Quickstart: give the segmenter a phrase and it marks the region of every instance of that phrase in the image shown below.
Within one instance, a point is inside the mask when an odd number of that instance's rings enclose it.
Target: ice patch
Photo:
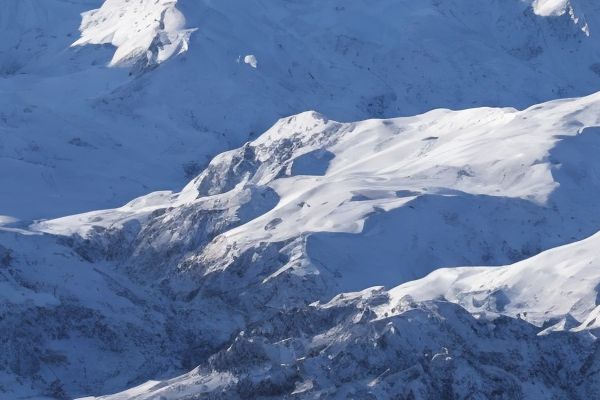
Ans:
[[[250,65],[251,67],[256,69],[258,64],[258,61],[255,55],[246,55],[244,58],[244,63]]]
[[[569,0],[534,0],[533,7],[535,14],[546,17],[551,16],[559,16],[565,14],[569,5]]]

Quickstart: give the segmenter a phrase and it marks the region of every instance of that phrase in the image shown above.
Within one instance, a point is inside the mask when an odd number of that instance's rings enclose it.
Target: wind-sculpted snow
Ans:
[[[125,0],[106,0],[100,9],[87,12],[83,14],[83,21],[80,29],[82,37],[74,43],[74,47],[91,44],[104,44],[108,43],[114,45],[117,49],[110,63],[113,66],[128,66],[135,65],[137,69],[142,69],[159,64],[174,56],[187,51],[189,39],[195,29],[185,29],[185,17],[176,7],[177,0],[147,0],[136,2]]]
[[[533,10],[536,15],[548,17],[565,16],[569,16],[572,22],[581,29],[582,32],[588,36],[590,36],[593,28],[590,26],[597,26],[598,22],[597,17],[599,9],[598,4],[585,0],[534,0],[532,4]]]
[[[313,109],[339,121],[416,114],[440,107],[459,109],[477,106],[507,106],[520,108],[549,99],[588,94],[598,89],[600,69],[600,43],[595,38],[598,4],[590,0],[571,1],[555,9],[552,2],[525,2],[520,0],[380,1],[376,4],[341,1],[274,1],[267,6],[258,1],[199,1],[5,0],[0,18],[2,37],[0,44],[0,168],[15,173],[0,175],[0,215],[26,220],[54,217],[114,206],[154,190],[178,189],[205,167],[212,156],[250,141],[281,117]]]
[[[178,260],[167,258],[159,269],[168,275],[178,268],[205,274],[227,269],[238,258],[267,242],[279,247],[284,264],[263,278],[268,281],[282,274],[322,277],[332,275],[338,278],[325,280],[326,296],[371,285],[393,285],[420,277],[439,267],[466,265],[500,265],[524,259],[547,249],[584,238],[600,230],[600,221],[591,210],[600,190],[598,152],[600,146],[598,94],[586,98],[551,102],[520,112],[513,109],[476,109],[456,112],[440,110],[414,117],[341,124],[314,113],[306,113],[282,120],[258,139],[215,158],[203,172],[178,194],[159,193],[136,200],[122,208],[39,222],[34,228],[47,233],[77,235],[83,252],[104,254],[118,252],[131,265],[160,248],[172,248]],[[106,231],[114,233],[117,243],[94,247],[106,241]],[[301,168],[307,157],[313,169]]]
[[[525,110],[484,108],[461,111],[438,110],[412,117],[340,124],[312,111],[281,120],[256,140],[214,158],[180,193],[158,192],[131,201],[123,207],[38,222],[26,230],[4,227],[0,237],[6,326],[20,327],[3,360],[5,393],[51,393],[68,397],[108,394],[154,380],[123,394],[121,398],[247,397],[292,395],[308,399],[327,392],[330,396],[436,398],[447,392],[452,400],[470,396],[509,398],[594,398],[597,356],[598,236],[600,221],[595,210],[600,188],[598,154],[600,143],[600,101],[598,95],[541,104]],[[97,353],[103,361],[91,370],[89,357]],[[69,346],[76,337],[86,346]],[[504,267],[478,267],[515,263]]]
[[[600,322],[596,320],[600,304],[600,233],[585,240],[547,251],[539,255],[510,266],[500,267],[459,268],[439,269],[423,279],[407,283],[391,290],[392,298],[399,299],[407,295],[419,301],[442,298],[461,305],[473,313],[484,312],[497,313],[523,319],[540,326],[549,326],[550,321],[557,324],[547,330],[599,330]]]
[[[596,91],[600,77],[599,4],[590,0],[564,0],[284,1],[125,0],[5,0],[0,19],[0,167],[0,239],[0,333],[0,398],[178,399],[223,398],[590,399],[600,398],[599,301],[600,95],[536,103]]]

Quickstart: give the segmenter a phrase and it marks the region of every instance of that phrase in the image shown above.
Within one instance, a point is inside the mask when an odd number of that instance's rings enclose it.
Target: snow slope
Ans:
[[[600,326],[596,320],[599,310],[600,233],[588,239],[544,252],[539,255],[515,264],[503,267],[455,268],[437,270],[423,279],[407,283],[396,288],[390,292],[394,302],[408,295],[416,301],[444,298],[451,302],[459,304],[474,313],[487,311],[524,319],[540,326],[554,320],[561,323],[553,328],[577,331],[585,329],[597,330]]]
[[[106,393],[143,381],[148,377],[165,378],[195,366],[195,358],[214,343],[220,343],[227,339],[230,331],[241,328],[241,315],[217,299],[206,299],[196,307],[192,302],[173,299],[156,289],[133,282],[125,273],[110,262],[91,262],[80,255],[63,239],[3,228],[0,232],[0,328],[3,351],[0,355],[0,397],[4,399],[71,398],[92,393]],[[224,313],[220,317],[215,310]]]
[[[284,119],[256,140],[218,157],[180,193],[161,192],[134,200],[123,207],[39,222],[32,229],[57,235],[75,235],[90,252],[119,251],[130,266],[156,251],[176,255],[154,269],[165,275],[180,268],[195,270],[197,264],[206,273],[228,268],[234,260],[265,245],[273,245],[287,262],[263,278],[267,281],[284,272],[299,276],[338,276],[325,279],[330,287],[326,294],[362,289],[369,285],[393,285],[422,276],[443,266],[502,264],[514,262],[550,248],[589,236],[600,229],[600,221],[593,212],[600,187],[600,165],[595,156],[600,146],[599,95],[547,103],[523,111],[485,108],[460,111],[437,110],[419,116],[343,124],[311,112]],[[230,216],[214,222],[203,214],[220,215]],[[131,240],[121,240],[124,231]],[[368,263],[369,277],[363,273]]]
[[[266,304],[277,309],[299,293],[306,299],[315,298],[316,292],[302,292],[311,281],[293,287],[282,275],[310,274],[311,252],[292,256],[293,266],[283,267],[247,291],[226,296],[252,309],[250,323],[224,346],[187,374],[161,381],[151,381],[127,391],[93,399],[181,399],[197,397],[234,398],[270,397],[315,398],[326,396],[333,398],[467,398],[582,399],[598,397],[598,304],[600,236],[596,234],[581,241],[556,248],[509,266],[442,268],[422,279],[406,283],[387,291],[380,287],[336,295],[332,300],[305,305],[299,303],[263,318],[263,292],[271,279],[286,287]],[[525,111],[480,109],[459,112],[437,111],[413,118],[355,123],[351,128],[311,113],[284,120],[243,150],[221,155],[176,198],[182,208],[207,196],[213,198],[236,191],[240,175],[247,185],[269,182],[281,199],[271,214],[300,199],[317,210],[279,213],[250,221],[223,236],[254,243],[322,230],[315,221],[350,232],[361,217],[339,211],[345,204],[335,197],[353,196],[359,204],[351,210],[359,214],[372,207],[403,207],[398,198],[428,196],[394,182],[389,176],[442,182],[437,196],[460,197],[471,192],[486,193],[482,170],[489,174],[489,183],[508,183],[499,192],[545,206],[564,217],[555,229],[528,208],[522,216],[519,203],[505,203],[514,219],[528,222],[518,229],[512,220],[505,232],[496,224],[477,224],[478,235],[485,236],[488,231],[506,240],[519,234],[536,235],[532,225],[542,225],[547,234],[566,235],[572,226],[577,235],[594,212],[600,174],[593,156],[597,151],[598,130],[594,128],[598,96],[543,104]],[[368,286],[370,276],[382,277],[375,267],[378,257],[386,257],[388,267],[413,268],[409,250],[402,248],[403,263],[394,258],[393,246],[403,246],[389,231],[378,235],[389,216],[372,223],[370,232],[355,232],[353,246],[365,251],[359,285]],[[257,249],[250,258],[242,256],[241,268],[235,264],[222,265],[221,275],[235,269],[223,282],[231,287],[261,271],[256,266],[268,267],[277,257],[266,259]],[[95,214],[48,222],[46,229],[62,230],[84,224],[78,234],[90,236],[89,218]],[[466,210],[454,207],[455,216],[444,223],[473,226],[474,216],[485,201],[479,198]],[[436,173],[448,163],[468,160],[472,170],[468,178]],[[402,152],[423,139],[449,141],[429,150],[434,163],[427,164],[428,155],[421,151]],[[340,249],[330,242],[326,248],[331,258],[319,259],[318,269],[327,270],[348,248]],[[352,259],[344,258],[344,267],[324,279],[345,279],[352,270]],[[334,213],[317,201],[320,193],[337,205]],[[386,239],[394,243],[382,250],[368,236],[374,230],[378,241]],[[445,237],[426,250],[435,255],[452,237]],[[568,203],[584,209],[580,217],[561,208]],[[300,212],[302,225],[286,226],[285,221]],[[404,227],[400,219],[389,224],[418,233],[415,226]],[[273,221],[276,214],[282,221],[259,230],[264,221]],[[206,268],[206,257],[190,268]],[[201,290],[195,294],[198,299],[215,292]],[[455,235],[461,242],[470,237],[462,232]],[[476,246],[460,247],[463,256]],[[427,220],[427,231],[440,229]],[[417,174],[411,168],[421,168],[430,173]],[[430,206],[419,217],[437,211]],[[364,182],[364,176],[381,178]],[[402,268],[392,270],[401,275]]]
[[[139,400],[170,400],[208,397],[234,399],[261,396],[279,398],[403,398],[426,399],[436,398],[577,399],[595,398],[600,394],[598,386],[597,289],[599,282],[600,238],[598,234],[588,239],[546,252],[514,265],[494,268],[456,268],[439,270],[424,279],[403,285],[388,292],[381,288],[373,288],[359,292],[342,294],[325,303],[316,303],[283,312],[272,318],[258,321],[232,339],[230,346],[218,352],[189,373],[165,381],[152,381],[118,394],[92,398],[100,400],[134,399]],[[539,328],[528,320],[546,321],[547,329]]]
[[[318,398],[587,399],[600,397],[598,328],[600,160],[600,94],[542,102],[597,91],[600,56],[596,37],[600,7],[592,0],[448,0],[357,2],[201,0],[6,0],[0,19],[0,191],[0,333],[0,385],[1,398],[189,399],[194,398]]]
[[[503,393],[506,398],[564,398],[566,392],[584,398],[596,397],[599,388],[584,383],[595,380],[597,358],[596,323],[598,236],[600,222],[595,211],[600,185],[600,167],[597,156],[600,144],[600,94],[544,103],[525,110],[482,108],[461,111],[437,110],[411,117],[340,124],[311,111],[281,120],[256,140],[214,158],[180,193],[156,192],[134,200],[121,207],[38,222],[25,229],[3,228],[0,234],[5,324],[19,329],[3,359],[2,388],[13,397],[44,393],[74,397],[112,393],[154,380],[117,398],[178,398],[204,393],[229,398],[291,394],[312,399],[318,392],[359,397],[397,395],[436,398],[449,389],[435,382],[450,382],[457,399]],[[497,349],[520,354],[519,358],[498,354]],[[89,356],[105,360],[89,367]],[[565,369],[547,367],[547,363],[562,364]],[[504,268],[477,266],[513,264]]]
[[[0,169],[15,173],[0,175],[0,215],[26,220],[53,217],[115,206],[152,190],[179,189],[217,153],[236,147],[260,134],[281,117],[312,109],[341,121],[415,114],[439,107],[508,106],[520,108],[548,99],[592,93],[597,88],[600,52],[594,37],[598,7],[594,1],[569,1],[573,12],[547,12],[549,7],[521,1],[381,1],[375,6],[361,2],[273,2],[228,0],[217,2],[190,0],[169,1],[79,0],[6,0],[0,22],[3,40],[0,44]]]
[[[185,23],[185,16],[175,7],[177,0],[149,0],[131,3],[126,0],[108,0],[102,4],[101,8],[84,13],[82,23],[80,28],[82,37],[72,45],[81,46],[92,44],[112,44],[117,48],[109,66],[127,66],[133,64],[139,69],[158,64],[172,57],[187,51],[190,36],[194,29],[184,29]]]

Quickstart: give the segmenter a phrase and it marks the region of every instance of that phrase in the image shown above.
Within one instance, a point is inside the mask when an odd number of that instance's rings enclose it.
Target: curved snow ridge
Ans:
[[[35,229],[56,234],[86,234],[90,226],[113,225],[121,212],[140,217],[160,208],[187,206],[217,195],[244,190],[246,185],[271,187],[281,198],[277,208],[223,235],[236,243],[278,242],[285,241],[307,232],[336,232],[361,233],[365,219],[375,212],[392,210],[405,206],[417,197],[470,195],[520,199],[543,207],[559,187],[570,184],[576,171],[564,177],[560,183],[558,177],[562,167],[573,164],[573,168],[596,168],[591,159],[581,159],[591,165],[578,166],[574,155],[596,143],[596,129],[582,134],[584,127],[600,126],[597,114],[600,93],[583,98],[550,102],[525,110],[482,108],[461,111],[437,110],[413,117],[343,123],[332,121],[315,112],[307,112],[281,120],[259,138],[240,148],[217,155],[202,173],[177,194],[162,192],[142,197],[121,208],[65,217],[36,224]],[[570,151],[559,158],[551,153],[559,141]],[[591,141],[580,144],[576,139]],[[569,142],[562,139],[575,138]]]
[[[459,111],[437,110],[413,117],[340,123],[310,112],[283,119],[257,140],[215,158],[206,169],[179,194],[159,193],[136,200],[121,208],[43,221],[32,226],[33,230],[105,242],[105,232],[138,226],[135,251],[123,251],[134,258],[149,251],[182,245],[190,251],[179,261],[164,266],[167,275],[177,263],[181,270],[213,272],[228,269],[243,253],[280,251],[290,274],[318,276],[329,283],[325,269],[340,272],[334,280],[340,291],[352,291],[375,285],[392,286],[424,276],[436,268],[460,265],[503,265],[522,260],[549,248],[583,239],[600,229],[600,219],[595,216],[593,200],[600,191],[598,152],[600,145],[599,94],[582,98],[550,102],[524,110],[484,108]],[[283,275],[264,267],[266,281]],[[159,235],[167,226],[172,226],[173,234]],[[192,217],[201,214],[214,215],[210,220]],[[369,279],[363,278],[365,266],[371,267]],[[236,215],[235,223],[222,219]]]
[[[534,0],[532,7],[535,14],[544,17],[559,17],[564,15],[568,15],[572,22],[580,28],[582,32],[584,32],[586,36],[590,36],[590,27],[585,15],[587,3],[581,5],[579,1],[567,0]]]
[[[386,0],[372,4],[336,0],[325,5],[317,0],[270,2],[268,12],[255,1],[184,1],[171,2],[76,0],[4,0],[1,19],[0,65],[2,105],[7,121],[0,121],[9,136],[2,144],[1,168],[19,172],[0,176],[5,191],[0,196],[1,213],[23,219],[49,218],[93,209],[114,207],[151,190],[173,189],[181,186],[217,153],[235,147],[269,127],[278,117],[314,108],[338,121],[417,114],[434,108],[462,109],[480,105],[526,107],[549,99],[586,95],[598,87],[600,43],[585,37],[567,16],[541,17],[532,14],[531,0],[437,1],[402,2]],[[178,30],[168,23],[162,30],[157,22],[166,8],[165,16],[184,14],[186,23],[179,26],[183,35],[188,27],[202,27],[202,38],[192,35],[188,52],[140,80],[119,68],[105,68],[105,64],[141,60],[140,66],[185,50],[187,41],[166,46],[160,34],[154,47],[150,45],[158,30],[175,35]],[[593,25],[600,13],[593,0],[572,1],[573,7]],[[235,59],[252,53],[258,60],[257,70]],[[82,37],[77,43],[81,46],[65,51],[77,38],[82,12],[86,11]],[[39,187],[38,195],[30,196],[30,187]],[[102,46],[82,46],[87,43],[108,43]],[[110,42],[120,46],[116,53]]]
[[[224,234],[227,239],[238,244],[264,241],[273,242],[286,241],[304,232],[336,232],[359,233],[364,229],[363,222],[374,213],[405,207],[416,198],[426,196],[454,196],[464,194],[519,199],[544,206],[559,186],[555,172],[562,166],[550,155],[560,135],[576,137],[582,126],[594,126],[598,121],[588,112],[595,108],[597,95],[563,102],[552,102],[526,110],[483,108],[459,111],[435,110],[419,116],[384,120],[369,120],[346,124],[328,121],[317,114],[306,113],[280,121],[262,136],[244,147],[255,152],[258,165],[248,179],[259,185],[270,185],[282,198],[277,207],[261,217]],[[188,197],[192,193],[201,196],[208,194],[203,187],[209,180],[211,188],[225,181],[223,173],[228,167],[219,163],[217,178],[206,172],[185,189]],[[570,110],[581,110],[581,126],[574,129],[562,118]],[[305,159],[311,166],[310,171],[301,167]],[[560,160],[565,164],[572,160]]]
[[[122,0],[106,0],[99,9],[89,11],[82,14],[82,22],[80,27],[81,37],[72,46],[81,46],[91,44],[112,44],[117,48],[109,66],[128,66],[139,65],[143,67],[159,64],[188,50],[190,35],[197,29],[185,29],[186,19],[182,12],[176,8],[177,0],[142,0],[138,1]]]
[[[546,251],[536,256],[508,266],[494,267],[479,267],[445,268],[434,271],[424,278],[401,285],[389,291],[391,301],[379,310],[379,314],[389,313],[398,303],[409,301],[423,301],[442,298],[462,306],[472,313],[494,313],[524,319],[535,325],[542,326],[553,320],[556,324],[548,328],[547,331],[574,330],[598,330],[600,323],[595,318],[599,311],[600,293],[600,232],[590,238]]]

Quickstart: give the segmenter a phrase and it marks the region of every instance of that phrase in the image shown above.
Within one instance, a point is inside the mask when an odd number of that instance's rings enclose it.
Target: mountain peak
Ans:
[[[81,46],[91,44],[112,44],[117,48],[109,66],[136,66],[140,68],[144,68],[159,64],[171,58],[188,50],[190,36],[196,29],[185,29],[186,19],[182,12],[177,9],[177,0],[145,0],[133,2],[128,0],[106,0],[99,9],[92,10],[82,14],[81,37],[72,46]]]

